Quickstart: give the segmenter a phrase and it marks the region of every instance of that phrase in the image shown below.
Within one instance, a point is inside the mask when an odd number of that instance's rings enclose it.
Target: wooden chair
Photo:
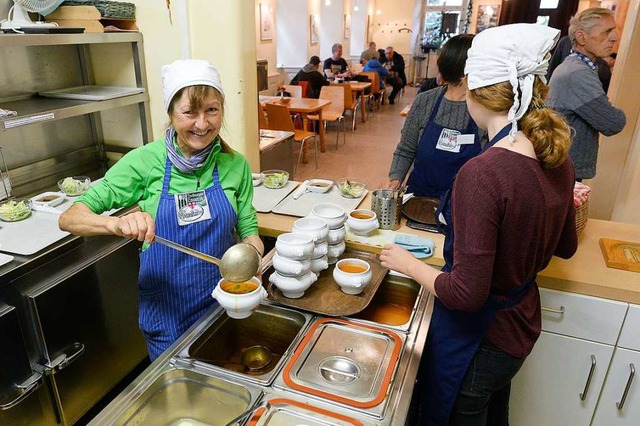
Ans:
[[[314,152],[314,156],[317,170],[318,166],[318,158],[316,133],[305,130],[296,129],[294,125],[287,106],[283,105],[279,105],[268,102],[266,106],[267,117],[269,124],[271,130],[289,131],[294,133],[294,140],[301,143],[298,159],[294,173],[296,172],[302,159],[305,143],[311,138],[313,138]]]
[[[351,128],[353,132],[356,128],[356,119],[358,106],[360,106],[361,99],[360,97],[356,98],[355,94],[352,90],[350,84],[344,84],[344,93],[345,111],[347,110],[351,111],[352,119],[352,124]]]
[[[298,81],[298,84],[301,88],[302,86],[302,97],[307,98],[309,98],[310,83],[307,81]]]
[[[268,122],[262,107],[258,101],[258,113],[259,125],[259,129],[269,129]]]
[[[370,103],[372,107],[371,111],[374,111],[376,106],[379,109],[383,101],[385,90],[380,88],[379,73],[371,71],[365,72],[364,71],[359,74],[362,75],[366,75],[372,83],[370,95],[368,97],[368,103]]]
[[[303,89],[302,86],[298,85],[284,85],[284,90],[290,94],[292,98],[302,98]]]
[[[346,134],[344,117],[345,101],[344,87],[344,84],[339,85],[323,86],[320,93],[319,99],[331,100],[331,103],[322,109],[322,116],[324,123],[319,124],[325,126],[325,130],[328,122],[333,121],[338,123],[342,122],[343,143],[346,143]],[[318,121],[319,119],[319,115],[309,115],[307,119]],[[336,151],[338,147],[339,135],[339,129],[337,129],[336,140]]]

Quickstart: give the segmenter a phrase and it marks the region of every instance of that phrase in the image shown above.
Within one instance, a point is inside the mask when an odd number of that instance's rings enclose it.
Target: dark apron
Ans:
[[[216,303],[210,293],[222,276],[218,267],[160,244],[151,244],[140,256],[141,265],[139,276],[139,324],[146,340],[151,361],[155,359],[175,341],[210,308]],[[172,164],[168,158],[166,162],[162,192],[155,221],[157,235],[202,252],[221,258],[225,251],[235,243],[234,230],[237,220],[237,215],[219,183],[217,165],[213,172],[213,186],[204,190],[211,214],[211,219],[182,226],[178,224],[174,195],[168,193]]]
[[[466,129],[449,129],[438,124],[434,121],[445,94],[444,90],[438,98],[420,138],[413,168],[408,180],[408,192],[418,196],[423,196],[440,198],[451,186],[455,175],[462,166],[471,158],[479,154],[481,150],[480,138],[477,126],[471,118]],[[474,143],[460,145],[460,151],[447,150],[437,147],[441,138],[446,138],[449,133],[474,134]],[[451,148],[455,148],[453,143]]]
[[[448,425],[451,412],[463,379],[474,356],[499,310],[511,307],[520,302],[535,282],[535,276],[505,294],[498,294],[492,290],[483,307],[478,312],[466,312],[448,309],[436,297],[423,361],[421,366],[423,373],[423,425]],[[449,190],[442,199],[437,217],[441,212],[447,223],[445,235],[444,255],[446,263],[442,271],[450,272],[453,264],[453,246],[454,236],[451,209],[451,190]],[[504,128],[487,144],[486,149],[509,134],[511,124]]]

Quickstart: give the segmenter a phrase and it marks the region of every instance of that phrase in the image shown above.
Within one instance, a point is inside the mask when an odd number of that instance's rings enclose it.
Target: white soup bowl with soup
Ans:
[[[353,258],[346,258],[337,262],[333,271],[333,277],[336,282],[344,293],[354,295],[361,293],[365,287],[369,284],[372,278],[372,272],[369,263],[361,259]]]
[[[232,282],[222,278],[212,292],[212,297],[216,299],[221,307],[225,309],[228,316],[235,319],[241,319],[249,317],[255,308],[259,305],[261,301],[267,298],[268,294],[257,277],[254,277],[249,280],[244,282]]]
[[[379,223],[376,215],[374,211],[363,209],[358,209],[350,212],[346,223],[353,234],[360,236],[366,236],[379,227]]]

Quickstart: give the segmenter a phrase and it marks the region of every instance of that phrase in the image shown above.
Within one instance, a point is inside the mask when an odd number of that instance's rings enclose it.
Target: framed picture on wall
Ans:
[[[498,25],[500,10],[500,4],[479,4],[478,9],[476,25],[476,34],[488,28],[495,27]]]
[[[318,15],[310,15],[310,43],[315,45],[318,41],[319,35],[319,19]]]
[[[260,3],[260,40],[273,40],[273,15],[270,3]]]
[[[345,14],[344,17],[344,39],[349,39],[350,37],[351,17],[351,15],[349,14]]]

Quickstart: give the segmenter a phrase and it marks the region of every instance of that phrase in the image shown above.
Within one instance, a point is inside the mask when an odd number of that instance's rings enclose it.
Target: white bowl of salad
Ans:
[[[67,177],[58,181],[58,186],[62,192],[71,197],[79,196],[83,194],[89,187],[91,182],[90,178],[86,176],[74,176],[70,177]]]
[[[337,185],[340,191],[342,196],[346,198],[357,198],[361,197],[364,193],[367,185],[366,182],[350,178],[342,178],[337,181]]]
[[[278,189],[284,187],[287,183],[289,179],[289,174],[287,171],[279,170],[267,170],[262,172],[264,179],[263,183],[265,187],[272,189]]]
[[[27,217],[31,216],[32,206],[31,200],[23,200],[11,199],[0,202],[0,220],[7,222],[14,222],[26,219]]]

